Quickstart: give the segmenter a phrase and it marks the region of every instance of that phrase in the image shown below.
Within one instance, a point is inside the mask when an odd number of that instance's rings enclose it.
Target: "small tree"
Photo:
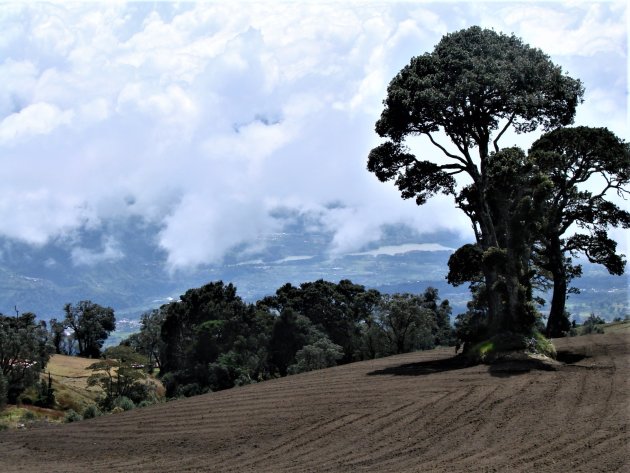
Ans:
[[[86,301],[81,301],[75,306],[67,304],[63,307],[66,314],[63,324],[72,329],[74,333],[73,335],[78,344],[79,356],[93,358],[98,358],[102,347],[105,341],[111,332],[115,330],[116,324],[114,310],[109,307],[103,307],[88,300]]]
[[[150,373],[156,365],[161,371],[162,365],[162,360],[165,344],[161,337],[161,331],[166,315],[166,306],[146,312],[141,315],[141,325],[140,332],[132,335],[126,339],[124,343],[130,346],[139,353],[147,357]]]
[[[147,359],[132,350],[129,346],[120,346],[108,348],[103,354],[105,358],[87,367],[94,372],[88,379],[88,386],[98,386],[102,388],[104,395],[102,405],[107,408],[111,408],[115,400],[123,396],[130,397],[131,393],[138,388],[138,385],[143,383],[147,376],[143,369]]]

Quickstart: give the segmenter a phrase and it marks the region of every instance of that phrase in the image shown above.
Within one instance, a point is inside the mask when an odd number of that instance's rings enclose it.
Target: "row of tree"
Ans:
[[[160,369],[160,375],[169,396],[192,395],[211,390],[217,390],[267,379],[346,363],[454,343],[454,336],[450,322],[451,309],[447,300],[440,302],[437,290],[429,288],[421,295],[402,294],[384,295],[346,280],[335,283],[320,280],[295,286],[287,284],[278,289],[275,294],[252,304],[243,301],[232,284],[216,282],[185,292],[179,300],[144,314],[141,319],[141,330],[123,342],[143,355]]]
[[[47,407],[54,407],[54,395],[51,382],[40,378],[52,353],[95,358],[87,385],[101,387],[103,394],[99,408],[110,411],[121,399],[135,403],[156,401],[155,385],[146,381],[146,372],[157,368],[169,397],[187,396],[360,360],[453,344],[456,339],[450,323],[451,310],[448,301],[440,301],[437,289],[427,288],[422,295],[404,294],[385,295],[345,280],[335,283],[320,280],[295,286],[288,284],[254,304],[243,302],[234,286],[220,281],[186,291],[179,300],[142,314],[141,329],[117,346],[101,351],[108,334],[115,329],[114,310],[88,301],[64,305],[65,319],[37,322],[35,314],[27,313],[13,317],[0,315],[0,402],[17,403],[27,388],[34,388],[37,394],[30,402]]]
[[[630,214],[605,198],[611,193],[627,196],[630,179],[630,146],[605,128],[566,127],[573,122],[577,105],[581,103],[584,91],[581,82],[568,76],[541,51],[527,45],[513,35],[509,36],[475,26],[444,36],[433,51],[413,58],[389,84],[383,110],[375,131],[387,141],[370,151],[367,168],[382,181],[394,181],[404,198],[414,198],[419,206],[438,192],[453,196],[457,206],[470,218],[476,241],[457,250],[450,259],[448,280],[453,284],[470,283],[473,295],[468,312],[460,317],[460,335],[469,347],[489,338],[509,336],[521,347],[534,334],[540,318],[534,293],[535,286],[552,288],[553,293],[546,331],[548,336],[560,336],[570,328],[565,303],[571,279],[580,275],[581,269],[571,258],[582,253],[592,262],[602,264],[613,274],[623,274],[625,261],[606,232],[611,226],[630,227]],[[518,148],[501,148],[498,143],[509,129],[517,133],[531,133],[541,126],[546,133],[526,152]],[[416,157],[406,145],[407,137],[424,136],[438,149],[438,157]],[[452,144],[440,142],[443,136]],[[568,233],[577,227],[579,233]]]

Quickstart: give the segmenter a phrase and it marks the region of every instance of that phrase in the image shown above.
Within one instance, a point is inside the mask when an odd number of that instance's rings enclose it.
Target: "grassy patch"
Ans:
[[[8,428],[28,427],[28,426],[44,422],[49,423],[60,423],[64,416],[63,412],[57,410],[41,408],[34,406],[22,406],[8,405],[0,413],[0,430]]]
[[[613,322],[603,325],[604,333],[611,333],[630,332],[630,321],[621,321],[619,322]]]
[[[525,353],[544,355],[552,358],[556,358],[556,351],[551,341],[538,332],[528,336],[508,332],[496,335],[489,339],[481,342],[472,347],[468,352],[467,355],[471,362],[492,362],[503,354],[518,351]]]

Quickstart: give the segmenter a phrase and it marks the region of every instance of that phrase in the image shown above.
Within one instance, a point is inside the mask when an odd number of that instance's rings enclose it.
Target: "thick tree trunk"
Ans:
[[[550,310],[546,330],[546,335],[553,338],[562,337],[570,328],[570,323],[566,313],[566,300],[568,287],[566,269],[560,242],[560,238],[556,236],[550,241],[548,254],[549,262],[553,276],[553,292]]]
[[[566,296],[567,288],[566,277],[562,275],[558,275],[554,274],[554,280],[552,301],[546,329],[548,337],[554,338],[561,337],[570,329],[570,323],[565,311],[566,303]]]

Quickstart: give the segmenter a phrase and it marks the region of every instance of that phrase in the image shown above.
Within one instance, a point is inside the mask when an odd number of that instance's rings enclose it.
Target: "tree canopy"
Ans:
[[[35,314],[29,313],[24,313],[15,317],[0,315],[0,375],[2,379],[0,383],[0,406],[7,400],[11,403],[15,403],[19,396],[25,389],[39,380],[39,375],[44,369],[50,357],[50,350],[47,344],[48,338],[45,323],[37,323]]]
[[[522,232],[522,223],[542,205],[545,179],[535,172],[521,174],[521,166],[530,165],[521,150],[502,150],[498,142],[509,128],[520,134],[541,128],[549,130],[572,123],[577,105],[582,101],[583,89],[580,81],[569,77],[542,52],[523,43],[519,38],[475,26],[444,36],[432,52],[413,58],[389,84],[382,114],[376,125],[376,132],[387,141],[372,150],[368,159],[368,169],[382,181],[394,181],[404,198],[414,198],[419,205],[438,192],[454,195],[457,204],[471,220],[481,257],[481,270],[486,290],[479,293],[487,307],[486,324],[490,335],[510,330],[527,335],[534,327],[535,319],[532,309],[529,259],[536,229]],[[438,156],[416,157],[404,143],[409,136],[426,136],[438,151]],[[471,183],[460,189],[453,176],[464,175]],[[449,139],[454,149],[439,141],[440,132]]]
[[[619,275],[624,274],[625,264],[624,256],[616,253],[616,242],[608,237],[607,231],[609,227],[630,228],[630,214],[606,198],[612,191],[623,197],[630,194],[626,187],[630,181],[630,146],[606,128],[576,127],[557,129],[545,134],[533,144],[530,150],[530,157],[539,170],[547,175],[552,185],[542,217],[542,225],[536,259],[537,265],[549,272],[553,285],[553,292],[547,327],[547,335],[555,337],[560,336],[569,329],[569,321],[564,307],[570,280],[581,273],[581,268],[572,264],[571,257],[583,253],[590,262],[601,264],[612,274]],[[572,226],[577,226],[579,232],[567,237],[565,235]]]
[[[74,333],[74,337],[78,344],[79,356],[93,358],[99,358],[102,346],[109,335],[116,327],[116,322],[113,308],[107,307],[103,307],[91,301],[87,300],[85,301],[80,301],[76,306],[69,303],[64,306],[64,311],[66,315],[63,323],[65,327],[71,328]]]

